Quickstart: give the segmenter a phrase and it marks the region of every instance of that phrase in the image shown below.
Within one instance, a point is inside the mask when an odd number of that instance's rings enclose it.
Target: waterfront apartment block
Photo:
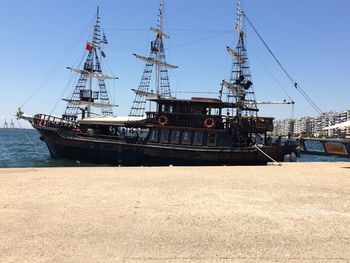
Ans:
[[[350,129],[337,130],[333,129],[325,129],[325,128],[335,124],[341,123],[350,120],[350,109],[344,110],[346,111],[332,112],[325,113],[321,116],[315,117],[311,117],[307,116],[296,119],[292,119],[276,120],[274,122],[275,128],[273,134],[277,136],[280,135],[284,136],[290,133],[296,136],[303,133],[307,136],[314,137],[336,137],[341,136],[350,135]]]

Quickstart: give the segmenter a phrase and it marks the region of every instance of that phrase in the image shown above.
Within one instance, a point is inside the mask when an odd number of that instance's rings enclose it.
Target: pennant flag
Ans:
[[[86,46],[86,50],[90,52],[92,49],[92,44],[89,42],[87,42]]]
[[[104,59],[106,56],[106,55],[101,49],[101,54]]]
[[[104,32],[103,31],[102,43],[104,44],[108,44],[108,41]]]

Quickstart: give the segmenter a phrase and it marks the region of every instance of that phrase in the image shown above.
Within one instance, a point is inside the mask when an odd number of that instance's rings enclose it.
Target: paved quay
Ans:
[[[281,166],[205,167],[120,168],[116,167],[90,168],[52,168],[0,169],[0,262],[215,262],[350,262],[350,162],[338,163],[292,163]]]

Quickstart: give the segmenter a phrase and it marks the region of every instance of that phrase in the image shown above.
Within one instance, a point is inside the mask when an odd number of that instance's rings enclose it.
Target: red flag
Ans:
[[[89,51],[91,51],[92,47],[92,44],[89,42],[87,42],[86,46],[86,50]]]

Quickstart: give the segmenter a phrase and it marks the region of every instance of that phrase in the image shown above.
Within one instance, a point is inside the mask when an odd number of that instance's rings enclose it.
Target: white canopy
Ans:
[[[340,123],[330,126],[323,128],[323,130],[336,129],[343,129],[350,128],[350,120],[345,122]]]
[[[97,124],[114,125],[123,124],[133,122],[141,121],[146,119],[146,117],[128,116],[102,116],[100,117],[89,117],[82,119],[78,121],[81,124]]]

